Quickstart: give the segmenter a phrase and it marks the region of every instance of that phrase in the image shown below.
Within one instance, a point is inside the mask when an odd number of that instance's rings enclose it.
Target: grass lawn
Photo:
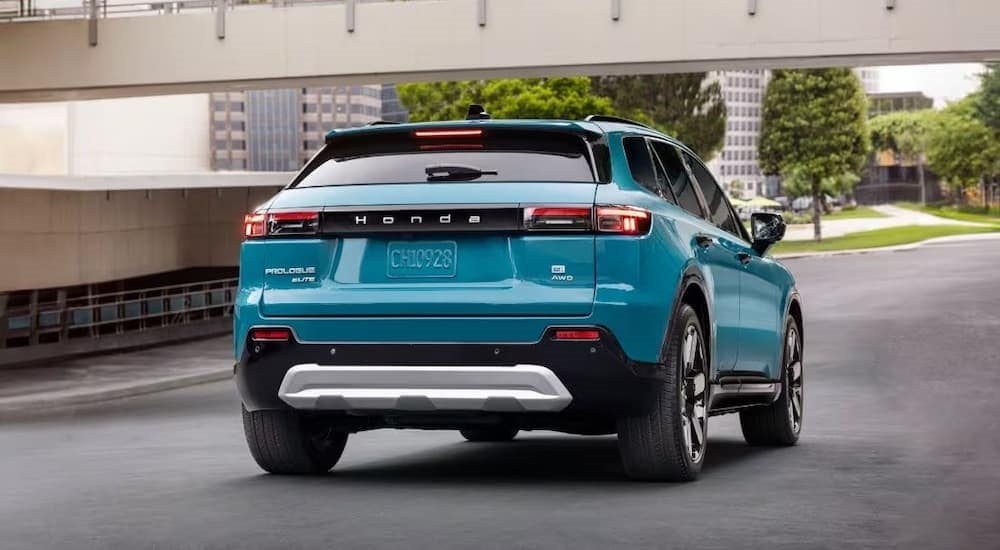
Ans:
[[[913,203],[897,203],[896,206],[908,209],[922,212],[944,218],[973,222],[1000,224],[1000,209],[993,208],[988,215],[984,209],[972,207],[967,207],[964,209],[960,209],[954,206],[923,206]]]
[[[791,241],[778,243],[772,250],[772,254],[782,254],[874,248],[914,243],[932,238],[953,235],[993,232],[1000,232],[1000,225],[992,227],[958,226],[945,225],[947,226],[905,226],[853,233],[838,237],[826,239],[819,243],[812,241]]]
[[[878,218],[887,217],[886,215],[871,208],[862,206],[854,209],[842,210],[823,216],[823,220],[855,219],[860,218]]]

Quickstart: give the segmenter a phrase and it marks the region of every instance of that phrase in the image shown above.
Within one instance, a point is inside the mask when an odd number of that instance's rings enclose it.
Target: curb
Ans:
[[[0,398],[0,420],[21,417],[22,413],[27,414],[44,410],[82,405],[137,396],[230,379],[233,375],[232,367],[207,372],[138,382],[124,383],[84,390],[57,391],[5,398]]]
[[[807,258],[816,258],[851,255],[857,255],[873,253],[906,251],[916,249],[926,245],[954,243],[959,242],[970,242],[984,240],[1000,240],[1000,233],[985,232],[960,235],[937,237],[913,243],[883,247],[815,252],[805,252],[773,255],[775,259],[780,260]]]

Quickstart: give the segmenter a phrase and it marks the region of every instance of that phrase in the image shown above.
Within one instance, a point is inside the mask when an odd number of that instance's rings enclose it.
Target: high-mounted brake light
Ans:
[[[291,330],[287,328],[280,328],[255,328],[250,330],[250,337],[252,341],[259,342],[283,342],[291,340]]]
[[[454,129],[452,130],[417,130],[413,132],[414,137],[421,138],[446,138],[479,137],[483,135],[483,129]]]
[[[292,212],[255,213],[246,215],[244,219],[244,234],[246,238],[256,238],[268,236],[312,235],[318,233],[319,221],[319,213],[315,211],[296,211]]]
[[[600,332],[597,330],[591,330],[556,330],[552,339],[558,340],[571,341],[595,341],[600,339]]]
[[[528,230],[553,231],[586,231],[591,228],[592,208],[588,207],[541,206],[524,208],[524,228]]]
[[[649,232],[651,225],[651,217],[650,212],[640,208],[628,206],[598,206],[596,209],[597,231],[601,232],[631,235],[643,235]]]

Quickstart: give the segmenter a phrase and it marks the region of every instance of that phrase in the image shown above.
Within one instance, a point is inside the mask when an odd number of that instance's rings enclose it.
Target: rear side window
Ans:
[[[687,170],[684,165],[676,149],[671,145],[665,142],[655,140],[651,140],[652,147],[666,171],[670,186],[677,200],[678,205],[692,214],[700,218],[705,217]]]
[[[326,146],[296,179],[292,187],[305,187],[400,183],[421,183],[429,181],[427,168],[458,167],[443,171],[457,175],[447,181],[506,182],[595,182],[588,144],[582,137],[570,134],[493,130],[486,129],[482,136],[432,137],[416,137],[407,132],[384,132],[336,138]],[[468,176],[468,169],[482,171],[481,175]]]
[[[645,139],[640,137],[628,137],[623,140],[623,145],[632,178],[644,187],[657,195],[661,194],[657,182],[655,166]]]
[[[743,236],[738,227],[731,210],[722,190],[708,171],[701,162],[691,156],[686,154],[687,159],[697,180],[709,211],[709,219],[714,225],[739,237]]]

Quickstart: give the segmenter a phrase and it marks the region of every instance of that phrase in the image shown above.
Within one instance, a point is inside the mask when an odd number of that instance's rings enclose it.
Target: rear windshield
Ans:
[[[428,167],[436,167],[447,176],[436,181],[513,182],[595,182],[594,171],[591,166],[589,147],[582,137],[569,134],[488,130],[485,136],[453,138],[417,138],[408,133],[391,132],[338,138],[324,148],[296,179],[292,187],[305,187],[397,183],[423,183],[429,181]],[[452,180],[447,177],[449,166],[454,170],[478,169],[483,174],[466,177],[456,174]]]

